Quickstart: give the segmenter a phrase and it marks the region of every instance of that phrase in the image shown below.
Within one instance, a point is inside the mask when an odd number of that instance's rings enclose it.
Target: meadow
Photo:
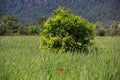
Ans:
[[[93,39],[94,44],[88,48],[88,52],[84,53],[84,52],[79,53],[75,52],[74,53],[72,52],[62,53],[60,52],[57,54],[54,53],[46,50],[39,49],[39,46],[41,42],[39,36],[2,36],[4,37],[0,37],[0,80],[120,80],[120,37],[95,37],[94,41]]]

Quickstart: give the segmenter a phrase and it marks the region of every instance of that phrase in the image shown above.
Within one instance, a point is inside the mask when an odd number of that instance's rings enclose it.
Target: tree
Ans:
[[[27,35],[28,33],[28,27],[26,27],[26,25],[19,23],[18,24],[18,30],[17,34],[22,35]]]
[[[34,35],[39,34],[40,31],[36,25],[30,25],[28,28],[28,33]]]
[[[29,25],[28,30],[29,34],[35,35],[41,33],[39,32],[43,29],[43,25],[47,19],[47,17],[43,17],[45,16],[38,18],[36,22],[34,23],[32,24],[34,25]]]
[[[107,31],[108,35],[114,36],[115,35],[119,35],[119,26],[120,22],[118,21],[112,23]]]
[[[21,34],[26,35],[28,33],[27,30],[26,26],[19,22],[17,20],[14,16],[8,15],[6,15],[2,17],[1,20],[2,26],[4,23],[4,27],[6,31],[6,33],[4,34],[9,35],[17,35]]]
[[[105,29],[101,29],[99,32],[99,36],[105,36],[106,34],[106,30]]]
[[[42,32],[41,33],[41,37],[42,35],[41,39],[43,43],[42,44],[40,47],[46,49],[48,49],[56,51],[62,50],[63,51],[80,51],[87,48],[87,47],[91,42],[91,41],[94,37],[95,33],[94,32],[94,25],[86,20],[85,20],[78,16],[70,13],[70,10],[62,8],[62,7],[59,8],[53,11],[52,17],[48,18],[44,25],[44,28]]]
[[[36,22],[33,24],[43,26],[44,23],[47,19],[48,18],[44,16],[39,18],[38,18]]]
[[[18,23],[17,19],[13,16],[9,15],[5,16],[3,16],[1,20],[3,24],[4,23],[6,25],[7,31],[8,34],[17,33],[18,29]]]
[[[2,36],[6,34],[7,30],[6,25],[1,22],[0,23],[0,36]]]
[[[103,26],[103,24],[99,21],[98,20],[95,24],[96,26],[95,31],[97,36],[105,36],[106,34],[106,30]]]

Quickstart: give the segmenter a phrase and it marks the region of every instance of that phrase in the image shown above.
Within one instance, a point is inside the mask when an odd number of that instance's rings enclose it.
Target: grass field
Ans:
[[[23,36],[19,37],[15,36],[3,36],[5,37],[0,37],[0,80],[120,80],[120,37],[97,37],[94,39],[94,43],[90,48],[89,46],[89,50],[86,55],[86,53],[73,53],[67,52],[69,53],[63,53],[55,54],[51,52],[39,49],[40,39],[40,37],[38,36]]]

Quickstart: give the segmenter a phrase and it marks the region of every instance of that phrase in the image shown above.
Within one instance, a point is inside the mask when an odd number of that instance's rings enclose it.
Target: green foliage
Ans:
[[[14,16],[10,15],[7,15],[2,17],[2,22],[3,22],[7,24],[12,24],[12,22],[17,22],[17,20]]]
[[[1,38],[0,39],[0,50],[2,46]]]
[[[37,29],[36,25],[30,25],[28,28],[28,33],[34,35],[39,34],[40,30],[38,29]]]
[[[119,22],[117,29],[117,35],[120,35],[120,24]]]
[[[52,49],[56,51],[60,50],[67,51],[79,51],[83,49],[87,48],[87,47],[90,43],[90,39],[91,41],[94,37],[94,25],[85,20],[80,17],[70,13],[69,10],[65,10],[65,9],[61,7],[53,11],[52,17],[48,18],[44,25],[44,28],[42,32],[42,36],[41,38],[43,42],[43,45],[42,43],[41,48],[45,48]]]
[[[0,21],[0,31],[1,29],[0,35],[17,35],[22,34],[26,35],[27,33],[27,31],[26,26],[18,22],[16,18],[15,17],[10,15],[5,15],[7,16],[3,16]]]
[[[28,27],[27,29],[26,25],[18,23],[18,30],[17,34],[20,35],[28,35]]]
[[[0,36],[5,35],[7,31],[6,26],[5,24],[1,23],[0,24]]]
[[[106,34],[106,30],[103,26],[103,24],[99,21],[98,21],[94,24],[96,25],[95,32],[96,30],[96,35],[99,36],[105,36]]]
[[[102,28],[99,32],[99,36],[105,36],[106,35],[106,31],[103,29]]]
[[[117,29],[119,24],[120,24],[120,22],[118,21],[117,21],[112,24],[112,28]]]
[[[39,18],[38,18],[36,22],[33,24],[37,25],[41,25],[39,26],[43,27],[43,25],[47,19],[48,18],[44,16]]]
[[[107,34],[112,36],[119,35],[119,26],[120,22],[117,21],[112,23],[107,31]]]
[[[28,33],[32,35],[38,35],[42,29],[43,27],[44,22],[46,21],[47,17],[41,17],[39,18],[38,18],[36,22],[33,23],[33,25],[29,25],[28,28]]]
[[[18,25],[17,20],[14,16],[8,15],[7,16],[3,16],[1,20],[2,22],[3,23],[4,23],[7,30],[7,34],[17,33],[18,29]]]
[[[96,26],[96,30],[95,28],[96,34],[98,36],[105,36],[106,34],[106,29],[104,29],[104,28],[100,26]]]

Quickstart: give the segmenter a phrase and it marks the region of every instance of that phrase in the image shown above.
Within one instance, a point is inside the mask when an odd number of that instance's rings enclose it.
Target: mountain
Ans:
[[[23,23],[27,24],[35,22],[35,21],[38,17],[47,16],[47,17],[51,16],[52,11],[60,6],[62,6],[66,8],[70,8],[72,14],[73,13],[77,15],[79,15],[87,19],[92,22],[100,21],[101,22],[105,25],[106,25],[110,24],[113,20],[116,21],[120,21],[120,0],[0,0],[0,4],[2,8],[2,10],[8,14],[11,14],[17,17],[19,21],[23,22]]]

